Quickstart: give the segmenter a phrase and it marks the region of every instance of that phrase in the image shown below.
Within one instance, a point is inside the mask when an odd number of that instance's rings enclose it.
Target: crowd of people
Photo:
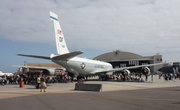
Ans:
[[[143,78],[142,80],[142,75],[140,73],[136,73],[134,72],[129,75],[127,75],[123,73],[118,73],[114,74],[110,77],[106,75],[102,76],[99,76],[99,80],[105,81],[110,80],[116,80],[122,82],[129,81],[144,82]]]
[[[4,75],[0,77],[0,81],[1,85],[6,85],[7,83],[10,84],[18,84],[20,81],[20,76],[19,75],[15,75],[11,76]]]
[[[162,76],[163,77],[165,81],[169,81],[170,80],[174,81],[176,79],[180,79],[180,74],[172,73],[161,73],[159,74],[159,78],[160,80]]]
[[[22,80],[24,83],[25,84],[29,84],[36,85],[34,86],[38,89],[42,88],[40,87],[46,88],[46,83],[64,83],[73,82],[73,79],[67,74],[61,75],[63,74],[59,74],[55,76],[45,76],[44,74],[40,73],[35,73],[37,74],[22,75],[18,75],[16,74],[12,76],[4,76],[0,77],[0,83],[1,85],[12,84],[19,84]],[[129,76],[122,74],[114,74],[111,78],[112,80],[116,80],[124,82],[125,81],[134,81],[143,82],[145,81],[141,78],[141,74],[139,73],[131,73],[130,76]],[[171,73],[159,73],[159,78],[160,80],[162,76],[165,80],[165,81],[172,80],[172,81],[177,78],[179,78],[180,80],[180,75]],[[104,77],[100,76],[99,75],[99,80],[109,80],[109,77],[105,76]],[[76,79],[79,80],[84,80],[88,78],[83,77],[83,78],[81,77]],[[45,83],[40,83],[43,81]]]
[[[30,75],[24,74],[19,75],[7,76],[5,75],[0,77],[0,83],[4,85],[9,84],[19,84],[22,80],[24,83],[25,84],[29,84],[36,85],[38,81],[38,78],[43,76],[46,83],[67,83],[72,81],[72,78],[66,74],[64,75],[59,75],[61,74],[54,76],[47,76],[41,73],[37,73],[35,74],[28,74]]]

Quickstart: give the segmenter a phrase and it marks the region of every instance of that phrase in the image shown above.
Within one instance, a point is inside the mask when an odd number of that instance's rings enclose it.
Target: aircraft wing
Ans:
[[[21,56],[30,57],[43,59],[50,60],[50,57],[43,56],[31,55],[22,54],[18,54],[16,55]]]
[[[142,67],[155,66],[156,65],[169,64],[167,63],[154,63],[154,64],[140,65],[136,66],[132,66],[120,68],[118,68],[112,69],[115,71],[120,71],[126,69],[130,69]]]
[[[127,67],[117,68],[106,70],[99,70],[91,72],[92,73],[96,74],[101,73],[111,72],[120,71],[128,69],[138,68],[141,67],[145,67],[157,65],[167,64],[169,63],[153,63],[155,64],[141,65],[135,66],[131,66]]]
[[[74,51],[76,52],[72,52],[65,54],[52,57],[53,60],[59,60],[66,61],[70,59],[83,53],[84,52],[78,51]]]

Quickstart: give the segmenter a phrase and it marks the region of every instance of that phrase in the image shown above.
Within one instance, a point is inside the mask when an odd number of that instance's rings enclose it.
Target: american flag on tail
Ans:
[[[57,33],[61,35],[61,29],[60,31],[58,28]]]

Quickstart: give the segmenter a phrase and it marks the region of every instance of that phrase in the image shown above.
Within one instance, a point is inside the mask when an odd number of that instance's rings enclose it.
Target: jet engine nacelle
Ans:
[[[130,76],[130,71],[128,70],[123,70],[123,72],[126,76]]]
[[[150,69],[147,67],[145,67],[141,69],[141,73],[146,76],[148,76],[152,73],[150,73]]]

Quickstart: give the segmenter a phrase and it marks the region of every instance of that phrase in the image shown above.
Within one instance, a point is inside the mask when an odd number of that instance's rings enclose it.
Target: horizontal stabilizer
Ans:
[[[32,55],[20,54],[16,54],[19,56],[23,56],[27,57],[38,58],[43,59],[50,60],[50,57],[42,56]]]
[[[65,70],[65,68],[61,67],[63,68],[59,67],[52,67],[48,66],[50,67],[37,66],[30,66],[16,65],[11,65],[14,67],[19,67],[20,69],[20,67],[24,68],[28,68],[39,69],[55,69],[53,70],[57,69],[61,69]]]
[[[82,51],[76,51],[74,52],[73,52],[61,55],[56,56],[51,58],[53,60],[59,60],[66,61],[70,59],[83,53]]]

